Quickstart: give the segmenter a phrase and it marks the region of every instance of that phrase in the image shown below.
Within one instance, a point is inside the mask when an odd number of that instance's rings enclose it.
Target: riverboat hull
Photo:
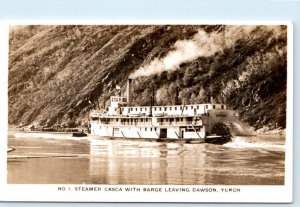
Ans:
[[[139,141],[158,142],[170,143],[195,144],[201,144],[205,143],[216,144],[224,144],[231,141],[231,137],[229,136],[207,136],[206,138],[200,139],[191,139],[187,138],[183,139],[161,138],[134,138],[114,137],[107,137],[109,136],[103,137],[104,136],[87,135],[90,137],[101,140],[120,140],[135,141]]]

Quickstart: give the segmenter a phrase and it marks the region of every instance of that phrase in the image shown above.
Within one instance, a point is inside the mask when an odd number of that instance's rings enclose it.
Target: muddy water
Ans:
[[[15,184],[98,184],[182,184],[209,185],[284,185],[284,178],[285,140],[283,136],[234,137],[233,141],[224,145],[202,144],[164,143],[140,141],[116,140],[108,140],[92,138],[73,138],[65,135],[61,137],[41,134],[41,137],[17,136],[10,132],[8,141],[10,146],[17,150],[8,153],[8,183]]]

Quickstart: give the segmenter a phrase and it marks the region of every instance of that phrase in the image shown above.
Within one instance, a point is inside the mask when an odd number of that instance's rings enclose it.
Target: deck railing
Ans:
[[[118,121],[120,122],[113,122],[105,123],[101,122],[101,125],[106,126],[129,126],[142,127],[149,127],[154,126],[152,127],[158,126],[156,127],[173,126],[179,126],[196,125],[203,125],[203,123],[201,122],[188,121],[170,122],[122,122]]]

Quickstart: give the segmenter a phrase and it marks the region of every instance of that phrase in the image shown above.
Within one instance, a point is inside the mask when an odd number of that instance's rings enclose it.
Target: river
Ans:
[[[8,136],[8,145],[16,149],[8,153],[7,166],[8,170],[7,183],[12,184],[133,184],[192,185],[284,185],[285,166],[285,137],[276,135],[243,137],[234,137],[233,141],[223,145],[205,144],[164,143],[158,142],[122,140],[107,140],[90,137],[80,138],[72,137],[67,135],[61,136],[40,133],[40,136],[30,136],[29,132],[26,136],[18,136],[11,131]]]

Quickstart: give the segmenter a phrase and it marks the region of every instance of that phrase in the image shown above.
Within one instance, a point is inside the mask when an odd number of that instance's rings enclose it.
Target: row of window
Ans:
[[[151,119],[149,118],[144,118],[138,119],[135,118],[131,119],[121,119],[122,124],[124,122],[139,122],[137,121],[144,122],[150,122]],[[175,121],[176,122],[181,122],[179,121],[183,122],[184,119],[182,118],[160,118],[159,117],[158,122],[171,122]],[[106,122],[109,123],[111,121],[112,122],[116,121],[114,122],[119,122],[119,118],[115,118],[117,119],[110,119],[102,120],[102,122]],[[186,117],[186,121],[191,121],[194,119],[191,117]],[[92,119],[95,120],[97,119]]]
[[[168,109],[169,108],[169,111],[172,111],[173,107],[156,107],[151,108],[154,110],[152,111],[162,111],[164,108],[164,111],[167,111]],[[143,108],[141,107],[140,108],[134,107],[136,108],[132,107],[127,110],[129,111],[143,111],[144,108],[144,112],[145,111],[148,111],[148,108],[150,111],[150,108],[149,107]],[[174,107],[174,109],[175,111],[179,109],[179,110],[183,110],[183,107],[181,106],[179,107]],[[191,110],[192,108],[193,110],[194,106],[190,106]],[[185,109],[188,110],[188,106],[186,106]],[[196,106],[198,107],[194,107],[196,108],[199,109],[199,106]],[[124,108],[122,108],[122,111],[124,111]]]
[[[141,119],[135,118],[128,119],[110,118],[101,118],[101,122],[107,124],[111,122],[117,122],[121,121],[121,123],[130,123],[135,122],[135,123],[139,122],[143,123],[144,122],[151,122],[151,118],[139,118]],[[192,121],[193,121],[193,117],[189,117],[183,118],[175,117],[177,118],[157,118],[157,122],[161,123],[166,122],[183,122],[184,120],[189,122]],[[100,119],[97,117],[91,117],[92,121],[97,121]]]
[[[183,106],[178,106],[173,107],[153,107],[153,111],[163,111],[161,110],[167,111],[169,108],[169,111],[172,111],[173,109],[174,108],[175,112],[177,110],[181,110],[181,111],[183,110]],[[150,111],[150,108],[148,107],[142,108],[144,107],[132,107],[127,109],[129,110],[127,111],[148,111],[148,108]],[[199,105],[197,106],[185,106],[185,110],[192,109],[199,109]],[[214,110],[216,107],[216,105],[212,105]],[[221,109],[224,109],[224,105],[221,105]],[[208,105],[205,105],[205,108],[208,109]],[[122,111],[124,111],[124,108],[122,108]]]

